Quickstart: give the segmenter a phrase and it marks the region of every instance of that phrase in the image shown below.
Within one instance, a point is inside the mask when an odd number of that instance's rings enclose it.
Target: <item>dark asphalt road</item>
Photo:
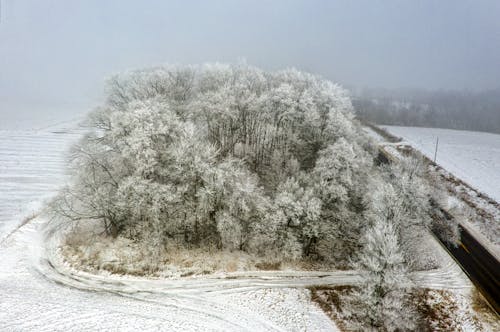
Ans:
[[[460,243],[457,247],[447,244],[440,240],[448,249],[455,258],[463,270],[469,277],[476,287],[487,300],[497,313],[500,314],[500,264],[496,258],[492,255],[466,230],[460,227],[461,237]]]

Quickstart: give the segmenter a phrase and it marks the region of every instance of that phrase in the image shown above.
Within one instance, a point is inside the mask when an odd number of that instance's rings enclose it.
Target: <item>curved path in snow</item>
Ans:
[[[49,279],[68,286],[84,290],[113,292],[123,294],[153,293],[174,296],[203,295],[207,293],[232,293],[265,288],[303,288],[313,286],[348,285],[354,285],[360,282],[359,272],[354,270],[325,272],[315,271],[258,271],[226,273],[218,275],[160,279],[153,279],[107,275],[98,275],[73,269],[64,264],[57,250],[59,241],[57,231],[49,230],[42,243],[41,254],[37,267],[40,273]],[[417,286],[422,287],[440,289],[470,288],[470,283],[461,270],[452,259],[446,259],[447,255],[445,252],[441,260],[443,266],[438,269],[413,273],[411,277]],[[436,245],[436,250],[440,249],[439,245]]]
[[[198,280],[153,280],[133,278],[105,277],[74,271],[62,264],[57,252],[58,234],[51,231],[44,233],[47,224],[42,220],[36,219],[20,228],[0,244],[0,258],[4,264],[0,268],[0,287],[2,294],[0,301],[0,331],[62,331],[133,330],[244,331],[330,330],[336,330],[335,326],[310,300],[307,290],[289,289],[293,282],[280,282],[278,278],[270,284],[243,279],[226,284],[225,280],[216,279]],[[278,285],[279,291],[271,290]]]

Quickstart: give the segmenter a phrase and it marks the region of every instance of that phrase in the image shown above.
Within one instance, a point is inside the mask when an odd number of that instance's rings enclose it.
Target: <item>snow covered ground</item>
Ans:
[[[56,126],[49,126],[42,130],[0,130],[0,239],[17,227],[22,220],[35,214],[41,206],[44,200],[53,195],[64,180],[65,154],[71,144],[76,141],[81,134],[81,129],[76,129],[76,124],[72,121],[69,125],[64,123]]]
[[[77,139],[81,132],[70,127],[61,125],[36,131],[0,131],[0,186],[0,207],[2,230],[0,236],[0,331],[98,331],[105,330],[232,331],[337,331],[336,325],[310,300],[310,292],[305,287],[313,285],[335,285],[354,284],[359,281],[357,271],[309,272],[288,271],[276,272],[243,272],[221,275],[175,279],[149,279],[104,275],[96,275],[74,270],[62,262],[58,253],[58,236],[43,218],[37,217],[22,224],[23,219],[37,212],[36,207],[42,205],[43,198],[51,196],[64,181],[64,154],[69,144]],[[471,284],[455,263],[434,240],[441,269],[415,273],[412,277],[417,285],[428,288],[464,290],[471,288]]]
[[[500,135],[481,132],[462,131],[445,129],[433,128],[404,127],[392,126],[382,126],[391,133],[402,138],[431,159],[433,159],[435,150],[436,140],[439,136],[439,142],[436,162],[448,171],[497,201],[500,202]]]
[[[25,218],[36,214],[46,198],[50,197],[64,181],[65,150],[81,135],[81,131],[69,125],[63,124],[39,130],[0,130],[0,331],[100,331],[104,330],[181,331],[337,331],[336,327],[320,308],[311,302],[309,290],[302,288],[290,288],[287,283],[278,281],[266,283],[258,280],[232,280],[230,284],[225,284],[224,280],[213,280],[205,284],[199,280],[183,283],[166,282],[157,286],[154,281],[128,280],[124,278],[114,280],[88,275],[82,281],[81,276],[60,272],[46,254],[55,255],[54,247],[48,247],[41,231],[47,227],[46,222],[40,218],[29,220]]]
[[[56,279],[57,271],[48,266],[40,266],[39,258],[44,249],[36,245],[39,227],[43,227],[43,221],[37,220],[24,226],[14,234],[1,246],[0,257],[3,263],[0,268],[0,287],[2,294],[0,301],[0,331],[7,331],[208,331],[278,331],[293,330],[300,331],[313,330],[336,331],[334,324],[323,314],[321,310],[310,302],[308,291],[303,289],[264,289],[246,290],[239,292],[205,292],[195,293],[186,289],[176,292],[165,293],[156,288],[147,290],[140,283],[134,284],[125,278],[120,281],[107,281],[115,290],[96,279],[86,281],[87,289],[76,279]]]

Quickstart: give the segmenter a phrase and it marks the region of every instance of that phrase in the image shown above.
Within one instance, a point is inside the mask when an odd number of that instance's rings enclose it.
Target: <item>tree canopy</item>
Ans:
[[[208,64],[200,66],[168,66],[128,72],[114,76],[107,82],[107,101],[87,118],[89,132],[72,150],[72,180],[53,205],[57,214],[73,220],[98,220],[106,234],[113,237],[120,236],[142,242],[159,253],[173,243],[188,246],[208,246],[229,250],[241,250],[260,255],[275,255],[287,259],[308,257],[346,265],[362,245],[360,239],[380,211],[398,211],[390,216],[380,216],[389,222],[404,221],[405,225],[393,224],[396,230],[428,224],[426,190],[417,178],[409,178],[395,169],[384,169],[374,164],[376,149],[353,116],[351,101],[346,90],[319,77],[292,69],[269,73],[247,65]],[[374,198],[374,189],[387,182],[387,189]],[[400,231],[401,243],[408,243],[410,238]],[[401,173],[396,182],[389,174]]]

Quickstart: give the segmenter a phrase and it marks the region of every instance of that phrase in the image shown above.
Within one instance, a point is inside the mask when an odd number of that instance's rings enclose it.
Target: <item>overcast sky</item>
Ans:
[[[8,117],[27,117],[63,107],[67,113],[82,111],[94,104],[102,92],[104,78],[110,74],[130,68],[169,63],[235,62],[243,57],[250,64],[269,69],[278,69],[292,66],[318,74],[348,86],[367,87],[449,89],[487,89],[500,87],[500,0],[356,0],[211,1],[185,0],[181,1],[107,0],[1,0],[0,43],[0,114],[5,122]]]

